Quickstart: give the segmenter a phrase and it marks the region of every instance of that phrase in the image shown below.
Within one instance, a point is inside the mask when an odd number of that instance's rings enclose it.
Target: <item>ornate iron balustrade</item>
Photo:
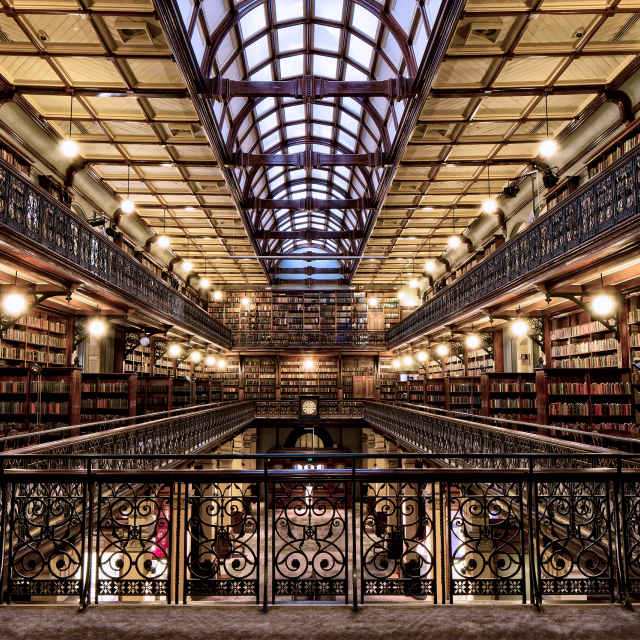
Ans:
[[[470,421],[447,417],[431,413],[366,401],[364,405],[364,421],[426,452],[441,455],[445,460],[450,455],[465,453],[494,453],[514,455],[511,457],[488,462],[500,469],[519,467],[523,466],[523,461],[531,454],[567,454],[567,458],[555,462],[561,466],[576,466],[580,467],[607,466],[606,456],[612,450],[578,443],[567,443],[553,438],[496,427],[482,425]],[[589,457],[581,459],[580,454],[600,453],[604,454],[602,460]],[[463,462],[466,467],[473,467],[478,461],[471,460]]]
[[[233,332],[233,340],[234,348],[273,347],[386,347],[387,331],[318,331],[306,330],[304,331],[243,331]]]
[[[255,408],[256,418],[297,418],[301,415],[300,400],[255,400]],[[364,400],[325,400],[319,399],[319,414],[321,418],[341,417],[348,418],[359,418],[363,416],[363,412]]]
[[[596,237],[621,227],[638,214],[640,175],[640,149],[624,156],[610,167],[588,182],[528,227],[428,301],[414,312],[389,330],[389,347],[395,347],[428,330],[442,324],[466,307],[481,302],[485,297],[512,286],[520,279],[566,254],[582,247]]]
[[[220,347],[231,348],[231,331],[215,320],[206,312],[152,273],[131,256],[74,214],[68,207],[51,196],[12,166],[0,159],[0,222],[31,241],[37,243],[112,287],[116,288],[135,300],[151,306],[181,325],[211,340]]]
[[[631,596],[640,597],[640,535],[636,521],[640,502],[640,470],[622,469],[622,458],[611,455],[609,469],[552,469],[546,464],[498,472],[481,462],[475,469],[415,468],[430,461],[421,454],[343,455],[346,470],[268,470],[268,454],[249,456],[181,456],[188,461],[208,460],[208,470],[103,470],[98,460],[91,461],[92,471],[22,471],[12,462],[0,477],[0,548],[0,581],[5,601],[98,604],[115,599],[180,603],[217,599],[280,603],[304,599],[332,599],[358,605],[386,595],[385,604],[407,602],[407,596],[437,603],[495,599],[542,605],[543,598],[550,602],[597,596],[631,603]],[[229,471],[235,459],[264,459],[265,471]],[[387,460],[381,469],[356,469],[356,460]],[[306,463],[308,453],[290,457]]]
[[[150,457],[139,464],[133,463],[133,468],[138,468],[143,463],[148,469],[158,465],[152,460],[152,456],[161,455],[185,454],[221,439],[249,424],[255,419],[255,408],[253,402],[244,402],[151,421],[140,425],[124,427],[15,450],[13,454],[26,453],[36,456],[66,456],[91,454],[100,455],[141,455]],[[60,461],[53,466],[68,464],[75,468],[80,464],[77,460]],[[27,463],[31,469],[41,467],[43,463],[37,460]],[[106,460],[107,468],[119,462]]]

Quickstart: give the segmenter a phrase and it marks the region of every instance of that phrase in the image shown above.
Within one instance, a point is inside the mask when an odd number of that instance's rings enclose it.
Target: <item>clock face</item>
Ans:
[[[313,400],[307,400],[302,403],[302,412],[305,414],[310,415],[315,414],[316,410],[316,402]]]

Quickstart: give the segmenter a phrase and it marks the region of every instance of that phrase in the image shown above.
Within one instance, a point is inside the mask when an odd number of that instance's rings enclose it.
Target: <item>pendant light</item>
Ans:
[[[488,195],[488,199],[483,202],[482,208],[484,212],[489,214],[494,213],[497,209],[497,205],[495,201],[491,197],[490,172],[490,166],[491,165],[487,164]]]
[[[546,126],[546,130],[547,138],[541,144],[539,150],[542,156],[548,157],[552,155],[556,152],[557,148],[556,143],[550,138],[549,133],[548,106],[548,95],[546,91],[544,95],[545,99],[545,108]]]
[[[210,285],[210,281],[207,277],[207,262],[205,258],[205,277],[200,279],[200,287],[204,289],[208,289]]]
[[[418,281],[415,277],[415,262],[413,258],[412,260],[412,274],[413,276],[409,283],[410,288],[415,289],[417,289],[419,285]]]
[[[26,306],[26,301],[24,297],[17,292],[17,284],[18,274],[16,270],[15,287],[15,291],[4,299],[3,306],[6,311],[11,315],[17,315],[23,312]]]
[[[480,340],[478,336],[473,333],[473,323],[471,328],[472,332],[467,338],[466,341],[467,346],[472,349],[477,349],[480,343]]]
[[[453,235],[449,238],[448,243],[450,248],[457,248],[460,244],[460,238],[456,235],[455,224],[455,207],[452,207]]]
[[[125,213],[132,213],[134,210],[134,203],[130,200],[129,196],[130,192],[130,162],[128,165],[127,190],[127,198],[121,204],[121,210]]]
[[[436,266],[435,262],[430,258],[429,258],[425,264],[425,269],[427,273],[431,273],[435,270]],[[428,246],[429,255],[430,257],[431,251],[431,246],[430,248],[431,240],[431,236],[429,236],[429,248]]]
[[[99,336],[103,334],[106,328],[104,323],[100,317],[100,309],[98,305],[97,310],[97,317],[91,322],[89,326],[89,330],[90,334],[95,336]]]
[[[74,96],[72,92],[71,97],[71,105],[69,125],[69,138],[61,143],[61,150],[63,154],[68,157],[73,157],[78,153],[78,149],[77,145],[71,138],[72,119],[73,109],[73,98]]]
[[[593,300],[592,305],[594,312],[602,316],[606,316],[612,311],[614,304],[612,298],[604,294],[603,287],[603,277],[601,272],[601,294]]]
[[[521,319],[520,312],[520,306],[518,309],[516,320],[511,327],[513,333],[517,336],[523,336],[527,332],[528,328],[527,324]]]
[[[160,247],[164,248],[168,247],[170,243],[169,239],[166,235],[166,208],[163,208],[163,235],[158,239],[158,243]]]

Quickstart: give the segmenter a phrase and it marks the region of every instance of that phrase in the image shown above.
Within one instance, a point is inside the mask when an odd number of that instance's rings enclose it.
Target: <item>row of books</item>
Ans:
[[[593,322],[585,323],[580,325],[576,325],[569,327],[557,329],[550,332],[550,340],[556,340],[580,336],[602,331],[609,331],[602,323],[595,321]]]
[[[81,391],[91,393],[96,392],[117,393],[127,393],[129,389],[129,385],[128,382],[111,382],[107,383],[82,383]]]
[[[518,383],[496,382],[492,382],[491,387],[491,392],[522,392],[531,393],[535,392],[535,383]]]
[[[556,360],[552,361],[552,368],[589,368],[612,367],[618,367],[618,359],[617,355],[609,355],[607,356],[602,356],[586,358],[575,358],[568,360]]]
[[[551,352],[551,356],[562,356],[618,349],[619,345],[618,341],[614,339],[605,339],[603,340],[590,341],[560,346],[552,347]]]

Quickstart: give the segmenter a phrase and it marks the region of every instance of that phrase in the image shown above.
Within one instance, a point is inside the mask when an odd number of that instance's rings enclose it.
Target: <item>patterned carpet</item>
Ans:
[[[350,607],[331,605],[285,605],[270,609],[266,616],[259,608],[250,606],[188,605],[184,606],[107,604],[92,607],[80,614],[75,606],[22,605],[0,606],[0,639],[5,640],[209,640],[340,640],[354,638],[404,640],[436,639],[441,640],[605,640],[628,640],[639,637],[640,612],[633,613],[618,606],[602,605],[569,605],[547,606],[541,615],[529,606],[515,605],[368,605],[355,614]]]

